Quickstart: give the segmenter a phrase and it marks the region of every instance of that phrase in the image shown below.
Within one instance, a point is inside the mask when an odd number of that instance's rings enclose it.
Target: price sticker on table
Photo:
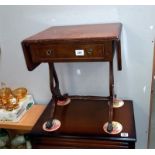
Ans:
[[[82,49],[77,49],[79,50],[75,50],[75,55],[78,56],[84,56],[84,50]]]
[[[124,132],[122,132],[121,135],[121,137],[128,137],[128,133]]]

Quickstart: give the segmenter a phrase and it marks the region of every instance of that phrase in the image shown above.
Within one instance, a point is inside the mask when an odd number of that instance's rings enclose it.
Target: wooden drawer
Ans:
[[[101,43],[91,44],[50,44],[34,44],[30,46],[30,52],[32,57],[32,61],[35,63],[46,62],[54,61],[55,62],[60,62],[85,61],[109,61],[113,59],[113,53],[112,46],[112,42],[108,41],[102,44]]]
[[[92,139],[74,138],[67,138],[51,137],[37,136],[35,137],[31,137],[32,148],[35,149],[43,149],[60,148],[58,149],[65,148],[69,149],[72,148],[77,148],[87,149],[85,148],[94,149],[102,149],[100,148],[109,149],[125,149],[134,148],[135,146],[135,144],[131,142],[116,141],[102,140],[96,140],[92,138]]]

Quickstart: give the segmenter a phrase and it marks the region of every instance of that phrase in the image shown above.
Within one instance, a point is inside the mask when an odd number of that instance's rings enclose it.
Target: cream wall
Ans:
[[[154,18],[155,16],[155,6],[0,6],[0,46],[2,52],[0,58],[0,82],[5,82],[9,86],[13,88],[24,86],[28,88],[29,92],[33,94],[37,103],[42,103],[47,104],[50,99],[48,68],[47,64],[42,64],[32,72],[27,71],[27,70],[20,42],[25,38],[51,26],[60,25],[70,25],[90,23],[120,22],[123,24],[122,41],[122,51],[123,69],[120,73],[115,67],[115,84],[118,97],[125,99],[129,99],[133,100],[134,104],[136,124],[137,134],[137,139],[136,148],[146,148],[147,146],[148,127],[149,119],[150,93],[151,76],[153,55],[153,45],[152,41],[154,38],[155,32],[154,28],[155,22]],[[57,71],[60,78],[60,82],[63,92],[67,92],[72,95],[74,94],[81,95],[108,95],[108,63],[75,63],[67,64],[56,64]],[[76,74],[78,69],[80,69],[81,73],[80,75]]]

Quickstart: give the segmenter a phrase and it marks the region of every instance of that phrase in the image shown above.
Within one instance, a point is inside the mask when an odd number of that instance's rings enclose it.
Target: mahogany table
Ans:
[[[49,63],[50,81],[50,86],[52,95],[52,99],[44,112],[32,130],[31,134],[32,142],[34,148],[76,148],[134,148],[136,139],[134,116],[132,101],[124,101],[125,103],[121,108],[113,108],[113,102],[116,95],[114,89],[113,57],[116,52],[117,54],[118,70],[122,70],[121,53],[121,44],[120,39],[122,24],[120,23],[112,23],[108,24],[77,25],[73,26],[60,26],[52,27],[28,38],[23,41],[22,45],[28,70],[32,71],[34,69],[41,63]],[[67,94],[62,95],[59,86],[59,82],[55,68],[53,63],[64,62],[98,62],[109,62],[109,96],[104,97],[88,96],[76,96],[72,97]],[[55,118],[61,122],[61,126],[58,130],[51,133],[46,131],[43,131],[42,126],[44,122],[52,123]],[[111,134],[113,130],[112,121],[117,121],[122,124],[123,130],[118,134]],[[57,105],[57,101],[65,101],[69,98],[71,98],[71,102],[67,105],[61,107]],[[107,122],[108,124],[107,129],[109,133],[105,133],[102,126]]]

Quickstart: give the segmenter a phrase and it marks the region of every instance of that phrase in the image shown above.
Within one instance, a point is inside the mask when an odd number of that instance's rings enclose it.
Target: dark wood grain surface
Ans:
[[[108,24],[93,24],[81,25],[63,26],[59,26],[51,27],[41,32],[26,39],[27,41],[31,42],[35,41],[34,42],[41,40],[75,40],[73,39],[77,40],[96,39],[111,39],[115,40],[119,39],[122,25],[120,24],[122,23],[110,23]]]
[[[100,44],[97,43],[93,44],[88,43],[86,44],[74,44],[76,43],[68,44],[61,44],[61,46],[59,46],[56,44],[46,44],[48,45],[42,44],[36,44],[31,46],[31,54],[32,60],[34,63],[49,62],[79,62],[98,61],[110,61],[113,59],[113,55],[114,53],[112,47],[112,41],[105,41],[104,43]],[[75,53],[76,50],[80,50],[78,49],[82,49],[84,53],[83,56],[77,56]],[[91,49],[91,53],[90,51]]]
[[[107,24],[91,24],[85,25],[63,26],[57,26],[49,28],[22,41],[22,46],[27,66],[28,70],[32,71],[34,69],[41,63],[44,62],[82,62],[103,61],[112,61],[114,54],[115,48],[118,55],[118,69],[120,70],[122,69],[121,62],[121,58],[120,37],[121,33],[122,25],[121,23],[109,23]],[[84,56],[79,57],[75,54],[75,50],[79,49],[84,50]],[[50,55],[48,51],[52,51]],[[88,52],[93,49],[93,52]],[[117,48],[114,47],[117,46]]]
[[[51,100],[46,109],[32,130],[30,134],[33,146],[33,148],[107,148],[135,148],[136,134],[134,116],[132,101],[126,100],[123,107],[109,111],[109,107],[108,100],[114,96],[113,91],[114,82],[113,71],[113,59],[115,51],[117,52],[118,70],[122,70],[121,53],[121,44],[120,39],[122,24],[120,23],[109,23],[107,24],[76,25],[72,26],[58,26],[49,28],[22,41],[22,45],[28,70],[33,71],[40,63],[45,62],[51,64],[55,62],[77,62],[104,61],[108,61],[110,65],[109,80],[110,98],[94,97],[72,97],[70,104],[63,107],[58,107],[57,105],[53,115],[52,111],[55,100]],[[103,129],[104,124],[109,121],[109,118],[122,124],[123,128],[122,132],[115,135],[108,134]],[[61,127],[57,131],[49,133],[43,130],[42,127],[43,123],[53,116],[57,119],[61,121]],[[76,55],[75,51],[80,49],[85,53],[81,56]],[[53,73],[50,69],[50,83],[53,83]],[[121,133],[126,133],[129,135],[125,137],[120,134]]]
[[[108,121],[108,100],[102,100],[98,99],[94,100],[84,99],[76,99],[74,98],[69,105],[63,106],[64,107],[58,106],[57,105],[56,109],[54,117],[55,118],[61,121],[61,128],[56,131],[51,133],[47,132],[42,129],[42,124],[49,119],[52,114],[51,111],[52,107],[52,102],[50,103],[49,104],[45,111],[42,115],[39,120],[34,127],[31,133],[33,135],[51,136],[58,137],[56,136],[63,137],[65,136],[70,137],[79,137],[95,139],[111,140],[126,141],[136,141],[136,136],[135,125],[133,109],[132,101],[125,101],[125,103],[123,107],[114,109],[114,119],[112,120],[120,122],[123,126],[123,128],[122,132],[128,133],[128,137],[123,137],[122,138],[121,133],[114,135],[107,134],[103,129],[103,125]]]
[[[134,117],[133,106],[132,101],[128,100],[123,101],[125,102],[124,107],[114,109],[114,121],[120,122],[123,126],[122,132],[118,134],[114,135],[107,134],[103,129],[103,125],[107,122],[108,118],[108,99],[104,98],[94,97],[73,97],[70,104],[63,107],[57,106],[55,113],[54,118],[61,120],[61,127],[56,131],[50,133],[42,130],[42,124],[50,118],[53,114],[51,113],[52,105],[52,100],[48,105],[46,109],[32,130],[30,134],[31,139],[33,148],[135,148],[136,136],[135,122]],[[128,133],[128,137],[121,137],[121,133]]]

